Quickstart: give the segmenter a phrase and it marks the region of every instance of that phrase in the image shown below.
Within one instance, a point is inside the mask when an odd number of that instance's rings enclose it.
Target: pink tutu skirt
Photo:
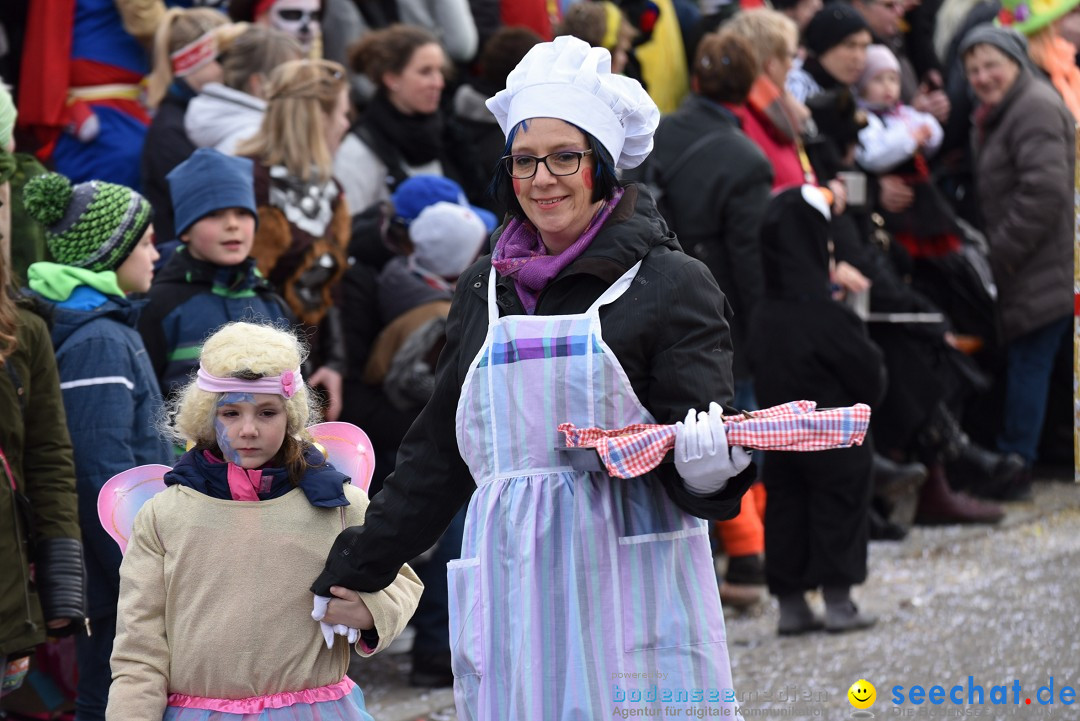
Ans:
[[[170,694],[163,721],[374,721],[371,715],[367,713],[361,689],[347,677],[338,683],[313,689],[242,699],[219,699],[189,696],[181,694]]]

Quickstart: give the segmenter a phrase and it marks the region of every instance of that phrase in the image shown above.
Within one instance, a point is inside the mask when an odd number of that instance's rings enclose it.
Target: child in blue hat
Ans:
[[[156,276],[149,294],[150,301],[138,324],[163,392],[169,397],[186,384],[197,365],[202,342],[226,322],[255,319],[292,324],[293,319],[288,307],[258,271],[250,255],[257,221],[251,160],[231,156],[203,147],[167,175],[180,245]]]

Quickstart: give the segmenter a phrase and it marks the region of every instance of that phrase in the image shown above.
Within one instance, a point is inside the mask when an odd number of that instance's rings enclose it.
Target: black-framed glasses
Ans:
[[[566,176],[575,174],[580,169],[582,158],[586,155],[591,154],[593,150],[575,151],[567,151],[563,150],[551,153],[542,157],[527,155],[508,155],[503,157],[502,161],[507,172],[514,179],[528,179],[534,176],[541,162],[545,165],[549,173],[554,176]]]

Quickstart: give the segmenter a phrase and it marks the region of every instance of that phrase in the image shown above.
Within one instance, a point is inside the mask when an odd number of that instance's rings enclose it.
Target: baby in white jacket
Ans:
[[[885,45],[873,45],[868,48],[866,68],[857,85],[860,105],[867,110],[868,125],[859,132],[859,145],[856,151],[856,162],[870,173],[886,173],[910,159],[919,151],[926,157],[935,153],[941,145],[943,133],[940,123],[932,116],[900,102],[900,65],[895,55]]]

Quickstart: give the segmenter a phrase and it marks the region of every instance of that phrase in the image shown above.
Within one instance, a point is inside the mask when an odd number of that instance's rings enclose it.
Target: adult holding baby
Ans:
[[[611,74],[609,53],[569,36],[535,46],[508,77],[507,87],[487,102],[507,136],[506,154],[493,181],[512,218],[499,232],[495,250],[461,274],[452,304],[432,398],[403,441],[396,469],[370,507],[365,526],[342,532],[312,590],[326,596],[331,584],[365,590],[385,587],[404,563],[430,546],[470,495],[461,559],[448,565],[452,656],[458,714],[469,720],[606,718],[618,704],[612,673],[647,669],[668,674],[666,687],[731,689],[731,674],[706,520],[732,517],[754,475],[745,450],[728,448],[718,404],[732,401],[730,307],[705,266],[682,252],[647,192],[616,180],[615,168],[634,168],[648,155],[660,112],[638,82]],[[562,422],[613,429],[636,423],[674,423],[681,420],[674,462],[627,482],[602,472],[575,470],[566,459],[557,425]],[[661,701],[634,704],[661,709]]]

